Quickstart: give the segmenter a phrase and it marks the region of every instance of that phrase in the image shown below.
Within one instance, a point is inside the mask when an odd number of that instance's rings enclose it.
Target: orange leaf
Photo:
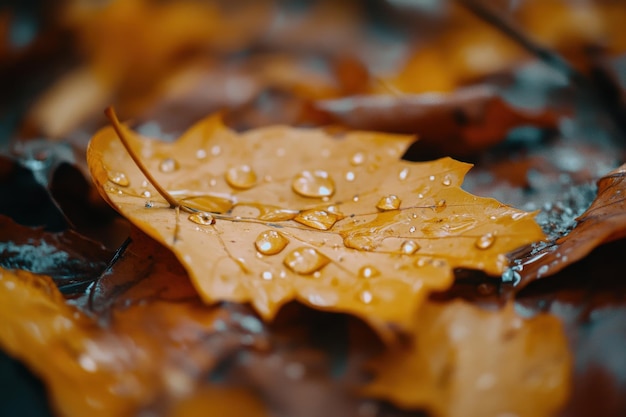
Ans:
[[[118,125],[134,152],[170,196],[166,203],[133,162],[112,128],[101,130],[90,142],[87,158],[94,181],[110,204],[145,232],[174,251],[205,301],[211,303],[221,300],[252,303],[262,316],[269,320],[284,303],[294,299],[319,309],[353,313],[372,323],[391,322],[405,325],[415,308],[430,291],[446,289],[452,282],[452,269],[458,267],[481,269],[492,275],[501,274],[505,266],[504,253],[543,236],[532,215],[488,199],[472,196],[458,187],[470,165],[446,158],[427,163],[415,163],[400,160],[412,137],[365,132],[350,133],[335,139],[322,131],[277,126],[254,130],[239,135],[225,127],[218,116],[212,116],[194,126],[173,145],[138,137]],[[181,211],[171,209],[180,204]]]
[[[229,318],[227,310],[207,307],[197,297],[183,298],[168,286],[181,287],[186,279],[184,274],[168,273],[166,264],[159,260],[152,263],[150,271],[136,286],[118,283],[117,294],[109,294],[110,302],[121,301],[116,307],[95,318],[66,303],[50,278],[21,271],[13,272],[0,268],[0,348],[27,365],[47,386],[53,407],[60,416],[131,416],[155,406],[176,416],[189,408],[201,404],[210,415],[212,410],[221,415],[224,408],[233,406],[219,402],[208,404],[195,396],[216,390],[226,391],[224,399],[245,397],[245,393],[233,391],[231,396],[227,387],[213,387],[203,382],[203,378],[223,356],[240,347],[244,336],[254,343],[260,338],[257,334],[236,334],[240,330],[223,329]],[[254,399],[250,398],[239,405],[248,410],[244,415],[264,416],[263,407],[256,408]],[[144,238],[142,245],[147,250],[159,247]],[[210,337],[219,332],[219,342]],[[133,274],[116,274],[125,279]],[[129,289],[128,294],[120,294],[120,289]]]
[[[566,339],[560,322],[555,316],[541,315],[529,320],[523,320],[516,315],[511,305],[498,312],[488,312],[460,300],[446,304],[425,303],[419,313],[419,317],[413,324],[411,345],[409,349],[387,352],[373,364],[378,373],[366,390],[367,394],[387,399],[402,407],[425,409],[437,416],[461,417],[504,416],[534,417],[552,416],[567,399],[570,376],[570,356]]]

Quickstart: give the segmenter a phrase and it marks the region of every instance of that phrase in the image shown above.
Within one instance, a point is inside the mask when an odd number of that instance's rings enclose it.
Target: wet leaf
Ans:
[[[461,301],[446,304],[426,303],[422,307],[412,329],[411,346],[404,350],[389,351],[374,363],[375,379],[367,388],[367,394],[387,399],[403,407],[426,410],[436,416],[463,417],[509,415],[524,417],[552,416],[567,400],[570,376],[570,357],[567,341],[560,322],[555,316],[541,315],[529,320],[518,318],[511,305],[500,311],[489,312]]]
[[[553,242],[545,243],[531,249],[526,256],[516,261],[512,271],[519,275],[520,283],[523,286],[534,280],[555,274],[567,266],[582,259],[598,246],[626,236],[626,165],[622,165],[599,180],[597,196],[591,205],[577,220],[576,226],[566,235]]]
[[[63,232],[53,233],[38,229],[21,226],[5,216],[0,215],[0,267],[27,270],[34,273],[50,275],[58,286],[65,287],[71,292],[71,288],[83,288],[94,280],[99,274],[103,272],[112,256],[112,252],[108,251],[99,244],[84,237],[70,230]]]
[[[131,147],[176,202],[165,202],[131,159],[112,128],[102,130],[92,139],[87,157],[94,180],[109,203],[140,228],[173,251],[186,268],[204,300],[211,303],[221,300],[251,302],[263,317],[271,318],[285,301],[298,300],[316,308],[354,313],[370,322],[403,323],[428,292],[447,288],[452,280],[451,268],[460,267],[479,269],[499,276],[505,267],[503,253],[543,237],[532,215],[503,205],[494,200],[472,196],[458,188],[469,165],[446,158],[427,163],[415,163],[398,160],[413,138],[365,132],[350,133],[335,139],[319,130],[296,129],[280,126],[258,129],[239,135],[224,127],[215,115],[194,126],[173,145],[138,137],[120,126]]]
[[[230,325],[230,312],[221,308],[209,308],[197,298],[172,301],[159,297],[163,285],[150,285],[150,281],[163,273],[156,267],[156,272],[143,280],[147,288],[152,288],[152,296],[135,299],[131,296],[117,294],[117,299],[126,298],[123,308],[117,308],[95,318],[68,304],[48,277],[0,269],[0,317],[3,323],[0,333],[0,347],[14,357],[23,362],[44,381],[49,390],[52,406],[60,416],[127,416],[136,415],[142,410],[159,410],[157,415],[167,415],[170,409],[174,416],[187,406],[186,402],[208,404],[195,397],[197,388],[207,391],[218,389],[203,382],[204,378],[223,357],[242,346],[243,338],[252,344],[261,338],[261,334]],[[216,401],[206,412],[232,406]],[[264,415],[263,409],[250,406],[250,415]],[[186,279],[184,275],[170,275],[170,278]],[[247,401],[245,407],[256,402]]]

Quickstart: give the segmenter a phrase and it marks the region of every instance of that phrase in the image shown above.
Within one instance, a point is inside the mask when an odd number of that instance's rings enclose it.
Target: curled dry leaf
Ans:
[[[366,389],[367,394],[387,399],[403,407],[425,409],[436,416],[465,417],[499,416],[540,417],[552,416],[567,400],[570,377],[570,357],[567,341],[560,322],[555,316],[541,315],[529,320],[524,320],[517,316],[511,305],[497,312],[489,312],[460,301],[444,304],[428,303],[423,305],[413,327],[412,345],[409,349],[387,352],[373,364],[377,372],[375,379]]]
[[[269,320],[286,301],[298,300],[318,309],[353,313],[371,323],[391,322],[404,325],[420,301],[430,292],[447,288],[451,283],[453,267],[479,269],[498,276],[506,266],[505,253],[521,245],[541,239],[543,235],[533,219],[534,215],[505,206],[494,200],[472,196],[459,188],[469,165],[446,158],[423,164],[400,160],[412,137],[365,132],[350,133],[336,139],[320,130],[297,129],[281,126],[262,128],[239,135],[225,127],[216,115],[196,124],[174,144],[139,138],[118,123],[112,114],[115,128],[124,137],[132,153],[145,164],[145,171],[155,177],[152,185],[130,157],[113,128],[102,129],[90,142],[87,158],[94,181],[110,204],[151,237],[172,249],[186,269],[204,301],[211,303],[221,300],[251,303],[263,317]],[[154,186],[159,184],[163,189],[160,196]]]
[[[545,244],[533,249],[523,258],[516,261],[516,265],[511,268],[510,273],[516,275],[515,281],[519,281],[522,287],[537,279],[557,273],[567,266],[582,259],[598,246],[612,241],[626,237],[626,164],[609,173],[598,181],[598,190],[596,198],[588,209],[577,220],[576,226],[565,236],[550,244]]]

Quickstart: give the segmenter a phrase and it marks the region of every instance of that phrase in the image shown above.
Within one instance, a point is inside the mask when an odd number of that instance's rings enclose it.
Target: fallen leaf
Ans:
[[[456,157],[464,157],[477,154],[503,141],[508,131],[514,127],[531,125],[547,128],[557,127],[558,115],[548,111],[530,111],[515,108],[502,99],[496,88],[481,86],[472,86],[444,94],[431,93],[419,94],[379,95],[366,95],[316,101],[316,108],[327,113],[335,120],[351,128],[403,133],[418,133],[420,140],[416,145],[426,151],[440,155],[452,155]]]
[[[404,350],[389,351],[372,364],[376,372],[374,381],[366,388],[366,394],[390,400],[401,407],[426,410],[436,416],[461,417],[511,415],[522,417],[552,417],[567,400],[570,382],[570,352],[560,321],[555,316],[541,315],[529,320],[518,317],[511,305],[498,312],[485,311],[461,300],[446,304],[426,303],[421,308],[412,329],[411,346]]]
[[[35,275],[25,272],[0,269],[0,315],[3,325],[0,331],[0,347],[12,356],[25,363],[47,386],[53,407],[60,416],[132,416],[151,409],[159,410],[158,415],[168,415],[168,409],[175,415],[185,409],[187,401],[198,402],[210,407],[203,411],[231,409],[233,405],[215,401],[211,406],[196,398],[199,385],[205,390],[218,389],[204,382],[204,377],[225,357],[235,350],[262,339],[262,333],[250,331],[240,326],[232,327],[229,323],[231,314],[226,308],[209,308],[196,297],[182,301],[170,301],[158,297],[162,286],[152,284],[152,296],[135,301],[132,296],[118,297],[127,299],[122,307],[107,311],[105,315],[93,317],[68,304],[48,277]],[[251,410],[246,415],[264,415],[263,408]],[[142,282],[149,281],[161,271],[145,277]],[[186,279],[184,275],[178,275],[178,279]],[[224,400],[232,397],[226,394]]]
[[[519,281],[519,289],[534,280],[555,274],[567,266],[580,260],[601,244],[626,237],[626,165],[622,165],[599,180],[597,196],[591,205],[581,216],[576,219],[576,225],[569,233],[553,242],[544,242],[526,249],[523,257],[519,257],[508,272],[516,276],[514,281]]]
[[[139,155],[156,178],[152,185],[133,161],[111,127],[100,131],[90,142],[87,158],[94,181],[110,204],[151,237],[172,249],[186,269],[203,299],[210,304],[220,300],[250,302],[263,317],[270,320],[284,303],[294,299],[319,309],[349,312],[377,324],[390,322],[404,325],[420,301],[431,291],[445,289],[452,283],[452,267],[482,269],[493,275],[501,274],[506,264],[500,255],[543,236],[531,213],[520,212],[490,199],[475,197],[461,190],[459,186],[470,165],[445,158],[425,164],[398,160],[413,138],[366,132],[347,133],[343,138],[333,138],[321,131],[277,126],[254,130],[240,135],[224,127],[217,115],[197,124],[174,144],[138,138],[115,121],[115,127],[126,137],[134,154]],[[177,199],[168,203],[155,190],[154,183],[162,186]],[[171,208],[181,204],[182,210]]]

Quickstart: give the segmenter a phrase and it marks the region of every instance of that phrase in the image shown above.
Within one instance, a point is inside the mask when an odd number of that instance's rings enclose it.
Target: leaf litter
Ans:
[[[2,106],[19,119],[37,92],[21,93],[44,79],[51,81],[59,62],[67,68],[70,42],[87,52],[86,59],[37,99],[18,135],[40,134],[85,142],[104,121],[100,108],[114,103],[130,121],[159,120],[159,126],[186,126],[201,115],[224,108],[227,122],[241,130],[279,122],[319,124],[326,122],[309,112],[307,100],[337,94],[339,103],[348,94],[388,93],[396,88],[417,93],[456,90],[472,84],[496,85],[507,102],[496,110],[515,113],[531,98],[533,109],[557,102],[560,143],[550,142],[561,156],[547,155],[535,141],[512,144],[548,157],[530,159],[527,153],[511,161],[511,143],[496,144],[513,133],[501,120],[488,121],[476,133],[474,151],[455,135],[446,135],[455,145],[425,139],[410,149],[419,161],[458,152],[473,157],[492,145],[508,152],[485,152],[500,162],[499,168],[481,158],[466,178],[465,189],[529,211],[542,208],[537,217],[549,238],[567,236],[595,190],[591,183],[624,161],[622,141],[609,152],[599,141],[607,132],[605,105],[582,95],[573,81],[552,76],[548,82],[519,62],[521,50],[480,21],[443,2],[429,6],[419,3],[379,2],[342,2],[339,12],[331,1],[301,2],[298,8],[280,6],[274,11],[280,19],[266,19],[274,2],[260,3],[240,14],[231,12],[239,7],[215,8],[219,23],[211,29],[206,24],[211,5],[163,5],[143,0],[135,3],[111,2],[108,6],[74,3],[45,18],[46,28],[27,49],[0,49],[9,66],[1,69],[8,88]],[[288,302],[273,321],[260,326],[264,329],[287,319],[293,324],[283,335],[272,334],[270,341],[283,347],[271,355],[261,349],[222,357],[209,379],[238,380],[246,389],[199,384],[189,396],[150,403],[135,414],[197,415],[204,408],[224,416],[236,409],[218,400],[232,401],[247,415],[265,414],[265,406],[271,405],[273,414],[303,417],[337,414],[365,417],[425,415],[416,408],[444,414],[453,412],[466,396],[490,379],[469,372],[458,388],[436,386],[460,394],[446,405],[401,405],[415,411],[404,411],[370,398],[350,409],[350,395],[327,374],[318,348],[327,343],[335,376],[348,372],[345,365],[368,355],[358,349],[378,343],[371,335],[345,350],[332,347],[332,341],[343,341],[354,329],[340,325],[347,316],[328,312],[302,316],[296,312],[304,307]],[[515,299],[515,312],[525,317],[547,311],[563,323],[574,355],[573,392],[564,408],[548,414],[569,416],[624,415],[623,334],[623,239],[598,247],[582,259],[513,293],[505,289],[511,285],[476,271],[455,268],[453,287],[430,296],[445,303],[422,302],[418,310],[441,322],[462,309],[449,301],[458,296],[472,299],[472,304],[494,309]],[[95,283],[83,293],[57,300],[58,304],[69,303],[97,318],[98,326],[113,325],[123,310],[159,300],[168,303],[198,302],[197,292],[170,251],[133,231],[130,245],[123,244],[104,274],[84,276]],[[623,7],[617,2],[581,2],[575,5],[559,0],[528,0],[499,11],[524,26],[532,37],[552,47],[593,80],[602,81],[601,65],[609,63],[610,54],[623,53]],[[420,329],[429,340],[428,325],[414,318],[403,335],[408,344],[391,366],[406,370],[422,353],[437,356],[410,329]],[[66,204],[58,204],[75,229],[83,233],[103,218],[85,211],[86,223],[81,226],[67,210],[86,206],[68,193]],[[465,315],[483,317],[468,326],[481,336],[496,315],[516,323],[509,307],[491,315],[470,308]],[[452,113],[450,129],[469,139],[459,124],[466,120],[481,127],[481,113],[489,119],[499,112]],[[5,190],[4,202],[14,220],[23,218],[22,209],[14,210],[14,200],[32,196],[20,185]],[[283,57],[299,51],[293,62],[302,69],[271,58],[259,78],[257,57],[278,48]],[[212,308],[227,307],[235,322],[261,324],[248,308],[226,303]],[[324,68],[349,52],[361,63],[333,74]],[[50,363],[50,353],[42,349],[25,361],[32,369],[41,369]],[[381,22],[408,31],[398,40],[396,31],[382,43],[370,34],[381,33]],[[531,392],[526,398],[540,416],[559,401],[545,401]],[[619,88],[597,84],[598,92],[619,108]],[[498,380],[507,380],[517,369],[508,357],[500,361]],[[10,10],[0,12],[0,30],[6,38],[14,18]],[[35,204],[26,209],[40,209],[32,224],[48,226],[49,209]],[[497,399],[474,396],[470,411],[498,403]],[[376,30],[363,34],[364,15],[376,14]],[[7,323],[35,327],[37,323],[10,313]],[[138,320],[140,327],[163,326],[160,312],[152,320]],[[118,19],[144,33],[131,39]],[[480,190],[467,186],[467,178],[486,180]],[[202,222],[218,221],[218,212],[197,217]],[[162,25],[144,17],[168,14]],[[217,38],[206,34],[223,23],[229,31],[218,30]],[[485,355],[501,347],[499,343],[481,348]],[[260,248],[274,241],[274,235],[264,235]],[[233,362],[238,364],[236,376],[224,370]],[[65,184],[51,191],[57,203]],[[380,206],[394,207],[394,198],[385,198]],[[536,326],[535,319],[521,321],[526,329]],[[363,269],[364,276],[379,277],[374,269]],[[511,102],[508,86],[520,93]],[[150,122],[141,132],[154,131],[155,122]],[[247,63],[253,63],[254,75],[247,75]],[[114,249],[116,240],[99,240]],[[399,347],[377,345],[381,352]],[[158,360],[153,362],[155,376],[160,373]],[[244,76],[232,75],[235,68],[243,69]],[[618,161],[605,170],[604,160]],[[573,138],[588,147],[571,146]],[[272,29],[257,37],[268,22]],[[469,346],[463,354],[471,356],[475,348]],[[191,214],[181,209],[179,221]],[[4,166],[0,162],[0,178],[4,181]],[[179,19],[191,10],[194,18]],[[247,13],[258,6],[264,13]],[[588,162],[577,167],[571,165],[584,159]],[[237,341],[248,346],[246,335]],[[23,228],[23,240],[32,233]],[[307,346],[308,355],[296,347]],[[154,206],[157,198],[144,200]],[[520,407],[513,399],[510,408]],[[145,335],[145,329],[131,330]]]

